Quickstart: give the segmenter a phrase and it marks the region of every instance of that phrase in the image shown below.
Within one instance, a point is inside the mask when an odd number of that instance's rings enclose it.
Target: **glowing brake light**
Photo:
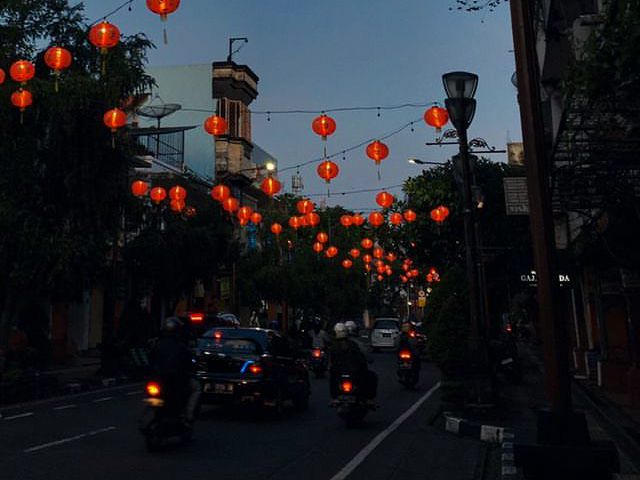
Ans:
[[[154,382],[148,382],[146,386],[146,391],[148,395],[152,397],[156,397],[160,395],[161,391],[160,385],[158,383]]]
[[[322,353],[320,349],[314,349],[312,353],[313,357],[317,358],[321,357],[321,355]]]
[[[215,332],[214,333],[214,337],[217,341],[218,340],[222,339],[222,335],[223,336],[221,331],[217,331]]]
[[[257,364],[252,364],[249,366],[249,370],[252,374],[257,375],[262,373],[263,371],[263,369],[261,365]]]
[[[405,360],[410,360],[412,356],[410,351],[401,351],[399,354],[400,359]]]
[[[353,384],[350,380],[346,380],[342,382],[340,386],[341,390],[345,393],[350,393],[353,389]]]
[[[409,334],[409,336],[413,338],[416,337],[416,332],[414,331],[410,331]]]
[[[507,324],[505,328],[506,332],[511,333],[513,329],[512,325],[510,323],[508,324]]]
[[[194,313],[190,314],[190,319],[192,323],[201,323],[204,319],[204,314],[200,313]]]

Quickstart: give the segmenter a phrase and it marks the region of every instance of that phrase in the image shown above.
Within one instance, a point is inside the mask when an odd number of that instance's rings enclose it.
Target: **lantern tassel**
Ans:
[[[166,27],[163,27],[163,40],[165,45],[168,45],[168,37]]]
[[[112,150],[113,148],[114,150],[116,146],[115,143],[115,136],[112,132],[111,141]]]
[[[101,75],[104,76],[106,75],[106,56],[104,55],[102,56],[101,65]]]
[[[377,175],[378,181],[381,181],[381,176],[380,165],[378,165],[377,171]]]
[[[21,109],[20,114],[20,125],[23,125],[24,121],[24,109]]]

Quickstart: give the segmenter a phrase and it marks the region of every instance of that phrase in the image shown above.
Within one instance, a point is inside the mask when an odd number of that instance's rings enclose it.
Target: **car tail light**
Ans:
[[[193,323],[201,323],[204,319],[204,314],[202,313],[191,313],[189,317],[190,317],[190,321]]]
[[[345,380],[341,382],[340,387],[341,389],[344,393],[348,393],[352,392],[353,388],[353,383],[349,380]]]
[[[321,349],[314,349],[312,353],[313,357],[318,358],[320,358],[322,354]]]
[[[505,328],[505,329],[507,333],[511,333],[513,329],[512,325],[509,323],[508,323]]]
[[[401,351],[399,354],[400,359],[405,360],[411,360],[412,356],[411,352],[409,351]]]
[[[159,384],[155,382],[148,382],[146,386],[146,390],[147,394],[151,397],[157,397],[159,396],[161,392],[161,388]]]
[[[249,366],[249,370],[251,374],[256,375],[262,374],[263,372],[263,368],[261,365],[257,364],[254,363]]]
[[[215,332],[214,333],[214,337],[217,341],[218,340],[222,339],[222,335],[223,336],[221,331],[217,331]]]

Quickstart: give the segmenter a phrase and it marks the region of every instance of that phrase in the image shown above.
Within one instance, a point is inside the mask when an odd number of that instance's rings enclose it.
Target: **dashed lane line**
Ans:
[[[74,436],[65,438],[28,448],[23,451],[25,453],[31,453],[39,451],[48,448],[60,445],[79,440],[85,438],[95,436],[99,434],[104,433],[111,431],[116,430],[116,426],[110,426],[105,428],[100,429]]]
[[[129,392],[124,395],[128,396],[139,395],[143,393],[143,391],[141,390],[137,391],[135,391]]]
[[[67,404],[69,405],[64,405],[56,407],[53,408],[54,411],[67,410],[65,409],[77,408],[77,404]]]
[[[14,415],[5,417],[4,416],[4,420],[8,421],[22,418],[30,417],[34,415],[34,412],[28,412],[24,413]]]
[[[100,403],[108,401],[114,398],[113,396],[107,396],[109,397],[104,397],[96,399],[93,400],[93,403]]]

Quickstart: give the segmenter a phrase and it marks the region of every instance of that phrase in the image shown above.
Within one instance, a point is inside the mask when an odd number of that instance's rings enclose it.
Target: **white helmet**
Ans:
[[[344,323],[339,322],[335,324],[334,329],[335,335],[337,339],[345,338],[348,336],[348,332],[347,328]]]
[[[357,330],[357,326],[355,322],[350,320],[344,323],[345,326],[349,335],[355,335]]]

